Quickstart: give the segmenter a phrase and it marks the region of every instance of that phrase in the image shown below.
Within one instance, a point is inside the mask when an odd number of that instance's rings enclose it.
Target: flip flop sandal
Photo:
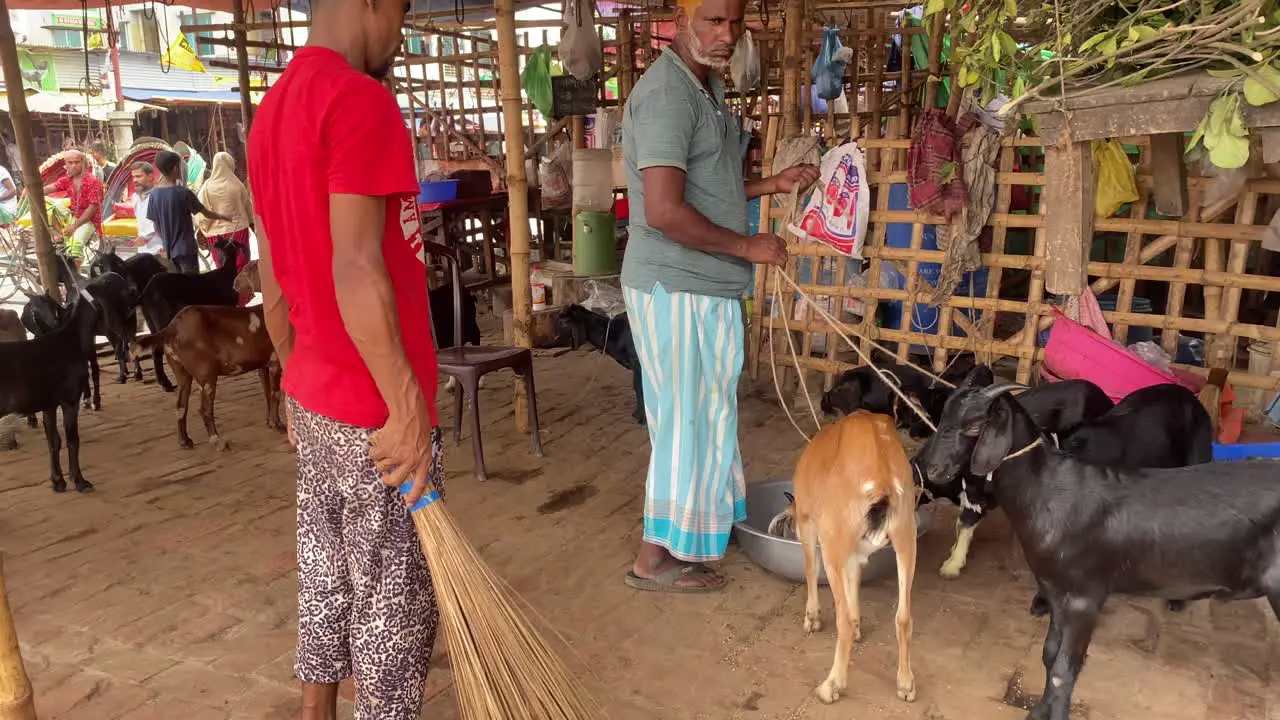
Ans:
[[[678,594],[699,594],[719,591],[725,586],[726,580],[721,575],[720,582],[702,586],[690,586],[677,584],[677,580],[694,573],[707,573],[709,569],[701,565],[686,565],[671,568],[653,578],[644,578],[637,575],[632,571],[628,571],[624,580],[626,585],[634,589],[651,592]]]

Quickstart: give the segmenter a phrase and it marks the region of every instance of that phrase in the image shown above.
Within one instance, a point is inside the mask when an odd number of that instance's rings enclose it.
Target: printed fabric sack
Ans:
[[[801,242],[814,241],[825,243],[842,254],[855,259],[861,259],[861,249],[865,238],[869,214],[869,190],[866,177],[865,155],[855,142],[849,142],[828,151],[821,160],[819,181],[815,185],[803,214],[788,227]]]

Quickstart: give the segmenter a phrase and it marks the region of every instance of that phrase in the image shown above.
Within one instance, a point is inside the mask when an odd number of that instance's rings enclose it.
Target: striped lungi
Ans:
[[[630,326],[642,368],[644,402],[651,445],[644,515],[644,541],[667,548],[675,558],[692,562],[722,559],[734,522],[745,519],[745,483],[738,443],[737,386],[743,364],[744,342],[740,300],[677,292],[669,293],[659,283],[649,292],[623,287]]]

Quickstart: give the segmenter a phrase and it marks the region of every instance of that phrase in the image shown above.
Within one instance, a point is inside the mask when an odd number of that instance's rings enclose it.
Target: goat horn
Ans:
[[[984,396],[993,399],[1002,394],[1016,390],[1027,390],[1028,386],[1017,383],[998,383],[988,387],[983,392]]]

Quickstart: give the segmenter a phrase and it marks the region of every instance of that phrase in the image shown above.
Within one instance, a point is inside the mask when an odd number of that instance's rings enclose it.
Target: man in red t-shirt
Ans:
[[[408,507],[432,487],[443,492],[442,446],[435,405],[437,368],[428,301],[424,248],[415,199],[418,190],[411,141],[394,96],[381,83],[401,43],[404,0],[321,0],[314,2],[308,46],[298,51],[263,101],[253,121],[248,143],[248,168],[256,211],[266,324],[284,368],[290,436],[298,451],[299,638],[296,671],[303,684],[303,720],[336,719],[337,684],[354,672],[358,720],[418,720],[438,619],[435,597]],[[407,481],[413,487],[402,500],[395,487]]]
[[[74,219],[71,224],[62,229],[60,236],[63,242],[64,254],[78,264],[86,248],[92,247],[97,249],[105,235],[101,225],[104,191],[102,182],[87,170],[87,157],[78,149],[63,152],[63,161],[66,174],[43,189],[47,195],[56,192],[66,193],[70,199],[70,211]]]

